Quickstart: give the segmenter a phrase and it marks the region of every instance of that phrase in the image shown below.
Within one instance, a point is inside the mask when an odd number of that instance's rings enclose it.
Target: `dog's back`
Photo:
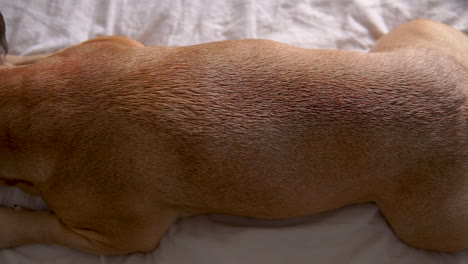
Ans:
[[[101,38],[65,50],[32,65],[0,69],[2,84],[0,135],[4,145],[22,165],[18,174],[38,188],[46,202],[67,225],[88,230],[100,230],[99,234],[112,234],[125,222],[127,231],[106,240],[123,242],[126,236],[145,238],[145,249],[150,248],[175,216],[205,213],[223,213],[262,218],[286,218],[329,210],[352,203],[376,201],[399,236],[410,244],[431,249],[456,250],[467,245],[468,234],[459,232],[467,229],[467,102],[467,74],[464,65],[449,55],[434,50],[412,49],[369,54],[345,51],[306,50],[267,40],[226,41],[186,47],[137,47],[125,39]],[[125,242],[130,251],[138,247]],[[13,164],[13,158],[2,164]]]
[[[432,160],[442,157],[463,159],[466,143],[466,114],[464,69],[450,59],[415,50],[394,54],[369,54],[349,52],[305,50],[266,40],[243,40],[222,42],[179,48],[152,47],[137,49],[100,42],[92,42],[71,48],[24,70],[35,85],[29,92],[28,99],[35,107],[39,130],[24,137],[35,141],[34,134],[47,135],[46,143],[76,141],[77,147],[89,139],[84,158],[99,150],[104,158],[115,147],[115,152],[125,153],[134,149],[133,155],[120,158],[127,160],[151,156],[134,168],[154,182],[160,192],[185,191],[169,195],[179,203],[206,203],[220,212],[233,210],[239,214],[248,215],[248,208],[226,208],[226,202],[218,197],[220,193],[239,202],[232,207],[247,204],[256,210],[256,217],[288,217],[299,208],[310,207],[312,213],[342,206],[346,203],[373,200],[383,193],[401,188],[397,180],[410,181],[415,176],[406,174],[418,163],[429,168]],[[159,178],[174,168],[179,168],[171,178],[172,183],[165,183],[165,190],[159,190]],[[237,198],[242,189],[251,194]],[[34,69],[42,71],[41,75],[30,75]],[[372,187],[363,192],[363,182]],[[114,134],[116,143],[107,142]],[[383,188],[381,182],[393,179]],[[133,181],[125,175],[122,182]],[[80,131],[81,135],[66,131]],[[74,168],[68,163],[67,170]]]

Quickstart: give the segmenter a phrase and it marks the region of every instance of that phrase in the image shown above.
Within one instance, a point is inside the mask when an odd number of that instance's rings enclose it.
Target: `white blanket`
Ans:
[[[263,38],[276,40],[303,47],[335,49],[368,50],[377,38],[395,26],[416,18],[427,18],[443,22],[468,34],[468,3],[464,0],[422,0],[418,1],[396,0],[387,1],[343,0],[332,1],[290,0],[129,0],[116,1],[94,0],[0,0],[0,8],[6,20],[7,36],[12,54],[30,54],[54,51],[99,35],[124,35],[138,40],[147,45],[186,45],[226,39]],[[368,204],[355,206],[308,218],[306,222],[300,225],[277,228],[251,228],[227,226],[213,223],[206,217],[186,219],[173,226],[162,241],[159,248],[150,254],[135,254],[127,256],[100,257],[56,246],[40,245],[29,245],[7,250],[0,250],[0,263],[172,263],[223,263],[269,263],[355,263],[359,264],[374,263],[445,263],[449,264],[468,263],[468,250],[454,255],[422,251],[408,247],[396,238],[375,206]],[[17,204],[36,209],[45,208],[45,204],[39,199],[30,197],[12,188],[0,187],[0,205],[9,206]]]

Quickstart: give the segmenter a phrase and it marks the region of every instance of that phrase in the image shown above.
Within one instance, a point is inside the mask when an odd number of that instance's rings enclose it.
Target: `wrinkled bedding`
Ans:
[[[94,37],[104,35],[124,35],[140,41],[146,45],[187,45],[227,39],[258,38],[271,39],[307,48],[343,49],[367,51],[377,39],[393,27],[412,19],[427,18],[442,22],[468,33],[468,2],[463,0],[421,0],[417,1],[397,0],[388,1],[342,0],[257,0],[125,0],[117,1],[71,0],[0,0],[0,8],[6,20],[10,53],[23,55],[55,51]],[[181,220],[169,230],[157,250],[152,253],[110,257],[95,256],[58,246],[42,245],[30,245],[0,251],[0,263],[160,263],[199,263],[203,264],[218,263],[272,263],[354,263],[358,264],[375,263],[438,263],[455,264],[468,263],[468,251],[452,254],[429,252],[411,248],[399,241],[386,224],[377,207],[371,204],[363,204],[344,208],[336,211],[309,217],[303,222],[297,225],[282,227],[250,227],[230,226],[213,222],[206,216]],[[35,209],[43,209],[47,206],[41,199],[27,195],[13,188],[0,187],[0,205],[9,206],[16,204]]]

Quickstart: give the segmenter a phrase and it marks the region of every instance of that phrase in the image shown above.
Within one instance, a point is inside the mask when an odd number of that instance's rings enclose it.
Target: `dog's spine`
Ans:
[[[2,14],[0,11],[0,62],[3,63],[6,55],[8,52],[8,44],[6,38],[6,28],[4,19]]]

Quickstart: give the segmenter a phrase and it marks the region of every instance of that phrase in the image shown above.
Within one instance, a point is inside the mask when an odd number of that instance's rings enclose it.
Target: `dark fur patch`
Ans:
[[[6,29],[5,22],[3,16],[0,11],[0,54],[1,56],[5,56],[8,52],[8,44],[6,40],[6,34],[5,36]]]

